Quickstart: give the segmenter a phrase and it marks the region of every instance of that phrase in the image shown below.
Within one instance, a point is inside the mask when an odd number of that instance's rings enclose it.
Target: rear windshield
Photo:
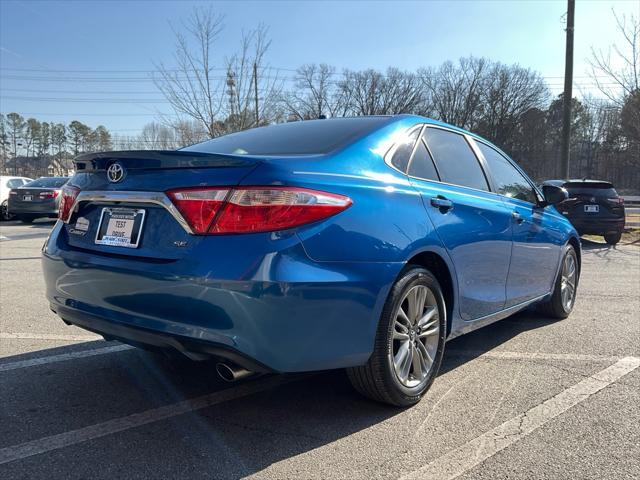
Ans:
[[[43,177],[32,181],[24,185],[24,187],[37,188],[59,188],[63,186],[69,179],[68,177]]]
[[[374,130],[390,119],[386,117],[355,117],[293,122],[252,129],[226,135],[201,143],[184,148],[183,151],[243,155],[299,155],[322,154],[328,153],[338,149]]]
[[[607,182],[568,182],[570,183],[565,183],[564,188],[566,188],[570,196],[581,195],[589,195],[597,197],[605,197],[610,198],[617,197],[618,195],[612,184]]]

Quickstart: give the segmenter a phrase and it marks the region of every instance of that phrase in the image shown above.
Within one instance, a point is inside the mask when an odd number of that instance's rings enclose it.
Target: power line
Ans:
[[[157,90],[153,91],[128,91],[124,90],[108,91],[101,90],[95,91],[61,90],[35,89],[4,88],[0,91],[5,92],[39,93],[71,94],[102,94],[106,95],[119,94],[148,95],[161,93]]]
[[[44,97],[33,97],[11,96],[2,96],[0,98],[12,100],[45,102],[74,103],[155,103],[171,103],[165,99],[142,99],[120,98],[105,98],[101,99],[91,98],[66,98]]]
[[[161,73],[162,71],[184,73],[184,70],[175,68],[162,70],[158,69],[142,70],[112,69],[97,70],[99,69],[88,70],[64,69],[36,69],[12,68],[0,67],[0,71],[28,72],[45,73],[77,73],[100,74],[104,73],[115,74],[144,73]],[[287,67],[279,67],[265,66],[264,69],[269,70],[279,71],[298,72],[299,69]],[[608,78],[607,74],[601,74],[597,75],[584,75],[574,76],[574,78]],[[564,75],[541,75],[542,78],[549,79],[564,79]],[[209,71],[227,71],[228,67],[210,67]],[[344,75],[344,72],[331,72],[329,76],[340,75]],[[387,76],[383,72],[382,76]]]

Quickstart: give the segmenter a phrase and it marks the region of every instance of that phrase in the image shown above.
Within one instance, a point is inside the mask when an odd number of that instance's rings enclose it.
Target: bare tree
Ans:
[[[422,102],[422,95],[418,78],[415,74],[401,71],[395,68],[389,68],[385,74],[372,69],[358,71],[344,70],[343,77],[339,84],[341,103],[345,105],[345,111],[354,115],[383,115],[407,113],[415,113],[419,108]]]
[[[487,84],[483,86],[483,92],[480,99],[482,107],[481,117],[478,122],[477,128],[479,132],[498,144],[505,145],[516,128],[521,116],[529,110],[534,108],[541,109],[546,107],[549,97],[548,89],[544,80],[539,74],[531,70],[515,65],[510,66],[495,62],[487,73],[488,77]]]
[[[613,14],[621,37],[621,45],[614,44],[606,51],[591,49],[591,58],[589,62],[591,66],[591,75],[597,87],[603,95],[621,107],[625,104],[626,98],[633,93],[640,91],[640,19],[632,15],[628,17],[623,14],[620,18],[614,10]]]
[[[214,47],[223,29],[223,17],[215,14],[211,8],[206,9],[198,8],[181,26],[181,30],[173,28],[176,39],[176,50],[173,56],[176,68],[168,68],[163,62],[156,65],[157,73],[152,79],[181,120],[164,122],[178,129],[185,118],[198,122],[211,138],[227,132],[245,129],[270,122],[278,105],[279,90],[281,86],[276,72],[267,65],[266,56],[270,43],[266,26],[262,25],[253,30],[243,33],[239,52],[229,56],[223,61],[224,67],[216,67],[214,61]]]
[[[177,147],[182,147],[201,142],[209,138],[208,133],[203,127],[202,124],[196,121],[183,120],[174,124],[176,141]]]
[[[335,68],[326,64],[306,64],[297,69],[294,82],[294,88],[281,97],[286,111],[290,118],[298,120],[316,119],[325,116],[335,116],[339,110],[339,97],[336,87],[336,82],[332,79],[335,74]]]
[[[144,126],[139,137],[139,142],[142,144],[141,148],[146,149],[159,149],[168,150],[176,148],[175,130],[164,125],[152,121]]]
[[[268,28],[264,25],[260,25],[255,29],[248,32],[243,32],[240,51],[226,59],[227,75],[227,89],[226,93],[228,102],[223,103],[226,117],[219,125],[224,130],[218,134],[241,130],[270,123],[274,119],[278,106],[282,84],[275,70],[270,68],[266,63],[266,54],[271,43],[268,37]]]
[[[433,114],[443,121],[464,128],[473,129],[476,124],[480,110],[483,91],[486,86],[490,63],[484,58],[460,58],[457,65],[449,61],[436,68],[421,69],[418,73],[425,93],[426,101],[423,114]]]
[[[192,16],[181,26],[196,44],[195,50],[191,47],[189,39],[184,33],[172,27],[176,38],[176,50],[173,56],[177,68],[168,68],[162,63],[155,65],[158,72],[153,79],[157,87],[169,102],[175,112],[192,118],[201,123],[211,137],[216,136],[215,124],[221,109],[221,98],[224,82],[220,80],[220,76],[216,77],[212,56],[214,43],[221,33],[223,26],[223,16],[213,14],[212,9],[199,9],[194,9]]]

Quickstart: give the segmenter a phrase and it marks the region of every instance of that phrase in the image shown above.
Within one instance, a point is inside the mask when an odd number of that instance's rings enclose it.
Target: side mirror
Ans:
[[[552,185],[543,185],[542,190],[546,205],[555,205],[564,201],[568,199],[568,193],[565,188]]]

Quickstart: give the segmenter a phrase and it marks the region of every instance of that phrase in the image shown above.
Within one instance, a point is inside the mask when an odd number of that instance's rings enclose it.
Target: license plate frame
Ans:
[[[584,212],[587,213],[599,213],[599,205],[595,204],[590,204],[588,205],[584,205]]]
[[[30,195],[23,195],[22,200],[25,201],[29,201],[27,202],[33,201],[33,195],[29,194]]]
[[[97,229],[95,240],[96,244],[116,247],[131,248],[137,248],[140,244],[146,213],[144,209],[113,207],[103,207]],[[115,225],[117,221],[126,222],[122,225]]]

